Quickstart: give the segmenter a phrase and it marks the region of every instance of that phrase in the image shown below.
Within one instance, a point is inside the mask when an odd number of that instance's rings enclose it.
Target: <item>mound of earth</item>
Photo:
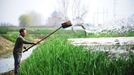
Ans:
[[[1,36],[0,37],[0,56],[12,51],[13,47],[14,44],[10,41],[6,39]]]

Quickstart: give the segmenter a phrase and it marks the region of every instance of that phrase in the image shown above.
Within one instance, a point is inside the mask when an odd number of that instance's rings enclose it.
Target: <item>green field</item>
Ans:
[[[19,70],[20,75],[134,75],[134,64],[133,66],[134,60],[134,55],[132,54],[131,53],[128,60],[122,58],[116,59],[110,59],[107,55],[106,53],[98,52],[91,52],[90,50],[88,51],[83,47],[81,46],[77,47],[70,44],[67,41],[68,38],[82,38],[107,37],[120,37],[125,36],[127,37],[134,36],[134,33],[132,32],[127,32],[123,34],[123,35],[116,32],[100,33],[95,34],[93,33],[88,33],[90,34],[86,37],[84,36],[84,32],[82,31],[77,31],[77,33],[74,33],[70,30],[65,30],[61,29],[49,38],[43,43],[42,43],[33,51],[32,55],[21,64],[20,71]],[[39,29],[35,29],[29,28],[28,31],[29,32],[27,37],[25,39],[32,40],[36,38],[42,38],[47,35],[51,32],[55,30],[56,29],[49,29],[45,28]],[[0,35],[2,36],[13,42],[15,42],[15,40],[19,33],[18,34],[18,29],[9,29],[9,30]],[[2,30],[0,31],[3,33]]]
[[[111,32],[103,33],[105,32],[92,33],[88,33],[88,34],[86,37],[84,31],[80,30],[79,30],[75,33],[71,30],[66,30],[62,29],[57,32],[55,33],[62,36],[62,34],[68,34],[72,37],[70,38],[93,38],[108,37],[129,37],[134,36],[134,31],[130,31],[123,33],[115,32]],[[27,34],[26,39],[31,40],[38,38],[42,38],[48,34],[56,29],[57,28],[53,29],[55,28],[26,28],[28,32],[28,36]],[[19,34],[19,28],[14,28],[0,27],[0,35],[13,42],[15,42],[16,38]]]
[[[55,35],[53,36],[39,46],[38,47],[38,48],[34,50],[33,54],[21,65],[20,71],[20,75],[129,75],[134,74],[134,64],[133,66],[134,60],[134,55],[130,55],[130,58],[127,60],[121,58],[116,60],[112,60],[108,58],[108,56],[104,53],[97,52],[95,53],[91,53],[91,52],[84,49],[84,47],[76,47],[71,45],[66,41],[69,36],[70,35],[62,35],[62,37],[58,36],[59,35]]]

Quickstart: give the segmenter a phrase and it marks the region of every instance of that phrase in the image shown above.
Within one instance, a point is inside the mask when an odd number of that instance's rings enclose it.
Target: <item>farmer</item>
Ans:
[[[34,44],[36,43],[29,42],[24,39],[24,38],[26,34],[26,30],[27,29],[23,28],[19,30],[20,35],[17,37],[13,51],[14,61],[14,74],[17,75],[18,75],[18,70],[20,66],[21,57],[22,57],[23,48],[26,48],[22,46],[24,45],[22,44]]]

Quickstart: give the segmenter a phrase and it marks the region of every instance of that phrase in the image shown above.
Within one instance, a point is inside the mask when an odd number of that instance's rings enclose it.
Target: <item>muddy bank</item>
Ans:
[[[3,73],[0,74],[1,75],[14,75],[14,71],[13,70]]]
[[[13,48],[14,44],[10,41],[6,39],[1,36],[0,37],[0,58],[3,54],[4,55],[11,52]]]

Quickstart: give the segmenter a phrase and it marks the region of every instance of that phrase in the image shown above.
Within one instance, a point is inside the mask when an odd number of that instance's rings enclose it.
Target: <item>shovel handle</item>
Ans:
[[[62,26],[60,27],[54,31],[52,32],[48,35],[34,44],[29,47],[23,51],[23,53],[27,51],[34,46],[38,44],[42,41],[46,39],[57,31],[62,28]]]

